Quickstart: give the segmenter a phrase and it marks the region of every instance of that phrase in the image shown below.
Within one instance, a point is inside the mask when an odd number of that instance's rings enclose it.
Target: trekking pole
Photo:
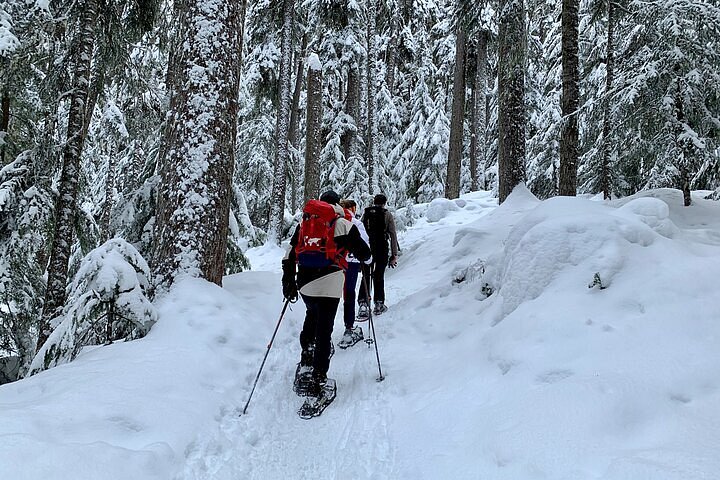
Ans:
[[[289,297],[285,302],[278,321],[273,334],[271,338],[259,370],[255,379],[251,392],[243,410],[241,415],[245,414],[255,390],[257,384],[269,353],[287,308],[290,303]]]
[[[384,380],[384,377],[382,373],[377,343],[376,334],[374,327],[372,310],[370,309],[368,304],[369,323],[369,327],[372,338],[371,342],[366,341],[366,343],[374,343],[379,375],[376,379],[377,382],[380,382]],[[368,300],[370,297],[370,291],[368,288],[368,284],[367,280],[363,275],[363,280],[366,291],[368,295]],[[372,266],[370,270],[372,276]]]

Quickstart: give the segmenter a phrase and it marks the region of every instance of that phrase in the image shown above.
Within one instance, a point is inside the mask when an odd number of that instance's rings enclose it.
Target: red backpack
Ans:
[[[324,268],[334,264],[346,269],[347,263],[345,258],[346,254],[344,250],[337,247],[334,238],[335,223],[339,217],[332,205],[318,200],[310,200],[303,209],[303,215],[300,227],[298,242],[295,249],[298,264],[303,267],[314,268]]]

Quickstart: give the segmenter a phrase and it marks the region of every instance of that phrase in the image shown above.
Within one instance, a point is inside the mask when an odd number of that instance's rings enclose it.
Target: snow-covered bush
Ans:
[[[84,259],[70,287],[70,294],[63,315],[55,319],[56,328],[37,354],[30,368],[30,375],[54,366],[74,360],[83,346],[105,344],[121,339],[130,340],[144,336],[157,319],[156,310],[146,296],[149,285],[150,270],[147,263],[134,247],[122,239],[114,238],[89,253]]]

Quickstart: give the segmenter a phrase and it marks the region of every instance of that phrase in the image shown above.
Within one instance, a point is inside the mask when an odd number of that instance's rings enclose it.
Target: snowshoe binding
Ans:
[[[342,349],[346,349],[354,345],[364,339],[363,330],[358,326],[351,329],[346,329],[344,333],[342,338],[338,344],[338,347]]]
[[[316,395],[307,397],[305,401],[298,411],[298,415],[303,419],[308,419],[320,416],[323,412],[332,402],[336,396],[336,384],[334,379],[327,378],[324,382],[314,382],[313,390]]]

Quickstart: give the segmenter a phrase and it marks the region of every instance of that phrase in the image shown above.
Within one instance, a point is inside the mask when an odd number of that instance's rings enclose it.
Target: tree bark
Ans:
[[[376,16],[377,0],[368,0],[367,49],[367,60],[366,64],[367,72],[367,96],[366,119],[367,123],[366,140],[366,162],[368,174],[368,190],[370,195],[374,195],[375,185],[375,162],[376,110],[375,106],[376,98],[376,66],[377,48],[375,39],[376,29]]]
[[[293,38],[292,34],[294,19],[294,0],[283,0],[283,25],[281,37],[281,59],[279,69],[279,80],[278,85],[279,89],[276,134],[276,152],[273,185],[270,209],[270,221],[268,235],[268,239],[278,244],[281,242],[285,207],[286,189],[286,177],[287,167],[290,161],[289,135],[290,125],[291,95],[291,72],[292,68],[291,57]]]
[[[526,68],[526,30],[525,9],[522,0],[500,0],[499,31],[498,92],[498,151],[499,201],[502,203],[517,185],[525,181],[525,137],[526,119],[524,99],[525,85],[524,79]]]
[[[390,26],[390,39],[387,46],[385,62],[386,64],[386,69],[385,82],[388,92],[393,93],[395,79],[397,55],[396,51],[401,28],[401,10],[398,6],[392,14],[392,18]]]
[[[117,153],[114,148],[109,157],[108,164],[108,169],[105,188],[105,201],[103,206],[100,224],[100,243],[105,243],[111,237],[110,230],[110,220],[113,203],[113,195],[116,175]]]
[[[86,0],[79,10],[81,12],[78,26],[72,88],[68,114],[67,138],[63,150],[63,164],[58,188],[59,192],[55,206],[55,225],[47,273],[47,285],[43,310],[40,322],[37,349],[41,347],[50,335],[50,321],[62,313],[66,297],[68,265],[71,253],[76,216],[78,188],[80,173],[80,162],[84,141],[84,129],[91,70],[91,62],[94,46],[94,31],[96,19],[97,4],[96,0]]]
[[[306,130],[305,175],[304,204],[311,199],[319,197],[320,180],[319,175],[319,160],[322,144],[322,137],[321,130],[323,111],[323,99],[322,70],[314,68],[312,64],[308,69],[307,83]]]
[[[455,45],[455,62],[453,84],[453,93],[452,110],[445,190],[445,197],[449,199],[458,198],[460,194],[461,160],[463,145],[463,141],[465,106],[465,92],[466,88],[465,69],[466,34],[460,20],[458,22]]]
[[[471,104],[471,132],[470,155],[471,187],[474,191],[480,188],[479,177],[485,177],[485,168],[487,144],[486,92],[487,84],[487,51],[488,33],[485,29],[479,32],[476,56],[476,69],[473,81]]]
[[[356,128],[360,125],[358,116],[359,106],[359,73],[357,69],[352,66],[348,69],[347,94],[345,98],[345,113],[353,118]],[[347,159],[354,153],[354,145],[357,135],[357,130],[354,132],[348,132],[342,139],[343,156]]]
[[[163,141],[155,234],[155,251],[154,262],[157,286],[164,291],[177,279],[184,276],[201,277],[220,285],[224,272],[235,148],[237,103],[239,84],[239,61],[241,2],[237,0],[222,2],[206,2],[202,0],[186,0],[175,3],[178,30],[170,60],[173,82],[170,86],[170,111]]]
[[[610,174],[610,143],[609,139],[612,126],[611,121],[610,101],[613,81],[614,81],[614,62],[615,28],[617,12],[616,7],[613,1],[608,1],[608,21],[606,63],[606,76],[605,95],[603,101],[603,128],[602,133],[603,139],[601,156],[600,186],[602,190],[604,199],[608,201],[611,197]]]
[[[10,103],[10,98],[8,90],[3,88],[2,97],[0,104],[0,133],[2,133],[1,138],[3,142],[0,148],[0,168],[5,167],[6,145],[9,133]]]
[[[578,146],[578,116],[579,92],[578,29],[578,0],[562,0],[562,90],[561,107],[563,120],[560,143],[560,164],[559,195],[575,196],[577,192]]]
[[[300,96],[302,88],[302,84],[304,67],[304,58],[307,45],[307,34],[303,34],[301,49],[296,53],[296,79],[293,94],[290,121],[290,131],[289,133],[290,143],[293,148],[292,161],[291,194],[290,205],[292,213],[297,210],[297,205],[299,186],[300,174],[299,154],[297,153],[299,145],[298,133],[299,119],[300,115],[299,108]]]

